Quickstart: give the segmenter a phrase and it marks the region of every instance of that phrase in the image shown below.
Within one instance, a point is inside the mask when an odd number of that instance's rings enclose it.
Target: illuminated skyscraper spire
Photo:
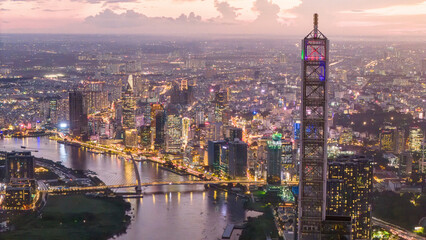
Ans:
[[[301,115],[302,123],[300,136],[301,140],[301,144],[299,174],[300,180],[299,187],[298,212],[299,216],[298,233],[298,238],[305,240],[321,239],[321,223],[325,219],[326,197],[327,142],[327,96],[328,40],[318,29],[318,14],[314,14],[314,28],[302,41],[302,102]]]

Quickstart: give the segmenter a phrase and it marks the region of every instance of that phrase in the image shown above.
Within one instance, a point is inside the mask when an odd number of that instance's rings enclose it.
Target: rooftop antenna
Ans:
[[[318,15],[316,12],[314,15],[314,37],[316,38],[318,35]]]

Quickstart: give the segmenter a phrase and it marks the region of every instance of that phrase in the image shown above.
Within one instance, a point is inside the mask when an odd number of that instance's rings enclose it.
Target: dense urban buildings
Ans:
[[[133,197],[144,196],[144,201],[130,201],[136,217],[166,230],[148,234],[145,238],[216,239],[230,225],[247,227],[243,232],[251,232],[250,224],[267,221],[267,230],[255,228],[264,237],[291,239],[375,239],[385,232],[413,239],[414,230],[421,234],[424,202],[426,161],[425,139],[426,125],[425,115],[426,103],[425,45],[410,42],[367,38],[347,39],[335,35],[331,44],[320,31],[315,19],[314,30],[300,42],[300,38],[241,37],[187,38],[153,36],[71,35],[27,35],[3,34],[0,46],[0,147],[10,152],[0,152],[0,210],[27,211],[35,209],[34,200],[40,199],[37,193],[70,192],[77,187],[89,191],[93,190],[83,175],[89,175],[98,185],[113,190],[90,192],[97,196],[120,194]],[[123,238],[137,236],[151,226],[132,221]],[[264,215],[252,218],[243,226],[244,211],[251,208],[264,211]],[[11,151],[29,150],[36,156],[51,159],[57,166],[48,170],[39,158],[36,162],[30,152]],[[173,214],[181,216],[178,223],[165,215]],[[161,185],[141,188],[139,178],[147,185],[156,183]],[[61,164],[74,170],[62,170]],[[42,175],[53,179],[40,179]]]

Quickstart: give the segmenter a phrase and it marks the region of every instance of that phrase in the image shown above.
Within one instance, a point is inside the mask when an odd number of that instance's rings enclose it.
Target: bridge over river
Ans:
[[[110,185],[95,186],[81,187],[72,187],[62,188],[64,187],[56,188],[50,188],[46,190],[40,190],[40,192],[44,192],[54,194],[78,193],[83,192],[98,192],[107,190],[112,189],[135,188],[139,186],[144,187],[154,186],[175,185],[197,185],[220,184],[238,184],[257,185],[261,186],[267,184],[263,181],[236,180],[234,181],[190,181],[168,182],[152,182],[128,184]],[[286,186],[292,186],[297,185],[297,182],[291,182]]]

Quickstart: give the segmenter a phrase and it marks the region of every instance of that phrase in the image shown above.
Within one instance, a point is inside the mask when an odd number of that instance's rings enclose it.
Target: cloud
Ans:
[[[94,4],[101,3],[107,4],[110,3],[117,3],[132,2],[136,2],[139,0],[73,0],[76,1],[80,1]]]
[[[276,4],[269,0],[256,0],[254,3],[252,10],[258,13],[258,17],[257,17],[256,21],[264,23],[271,23],[276,22],[278,18],[278,14],[280,11],[280,7]]]
[[[144,28],[153,29],[158,28],[157,30],[163,29],[166,26],[186,24],[202,23],[202,20],[200,16],[196,15],[192,12],[188,15],[182,14],[177,18],[157,17],[147,17],[146,15],[130,10],[120,14],[116,13],[109,9],[107,9],[94,16],[87,17],[84,22],[89,25],[91,25],[102,28],[119,28],[126,29],[133,28],[140,29]]]
[[[229,3],[227,2],[220,2],[217,0],[215,0],[214,5],[216,9],[221,15],[223,19],[223,20],[228,21],[235,21],[235,20],[238,15],[237,10],[238,12],[239,8],[231,7]]]
[[[136,12],[132,10],[129,10],[121,14],[117,14],[109,9],[107,9],[94,16],[87,17],[85,20],[85,23],[105,28],[111,28],[134,27],[139,26],[145,22],[149,18],[142,14]]]
[[[48,12],[59,12],[70,11],[73,9],[43,9],[43,11]]]
[[[411,15],[425,15],[426,13],[426,1],[414,4],[397,5],[378,8],[374,8],[362,10],[353,11],[342,11],[342,13],[366,14],[370,15],[383,16],[390,16]]]

